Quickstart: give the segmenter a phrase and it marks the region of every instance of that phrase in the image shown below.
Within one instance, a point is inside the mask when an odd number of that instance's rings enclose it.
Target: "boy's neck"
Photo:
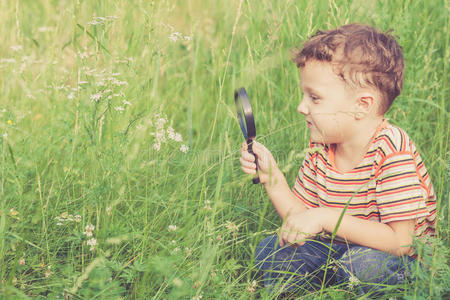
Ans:
[[[334,156],[335,161],[334,161],[336,168],[343,172],[351,170],[356,167],[361,161],[368,150],[373,137],[379,127],[382,123],[384,119],[381,115],[379,118],[377,118],[362,120],[358,126],[358,129],[352,139],[346,141],[342,143],[336,144]]]

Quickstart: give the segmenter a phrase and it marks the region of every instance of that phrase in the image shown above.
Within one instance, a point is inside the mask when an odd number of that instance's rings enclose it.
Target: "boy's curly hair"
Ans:
[[[368,25],[354,24],[348,24],[335,29],[326,31],[318,31],[305,43],[301,49],[294,50],[292,59],[296,64],[300,68],[304,67],[306,62],[310,60],[326,61],[332,63],[334,69],[337,75],[343,79],[347,84],[363,87],[368,86],[375,87],[382,96],[382,102],[379,107],[380,113],[383,114],[388,110],[394,100],[400,93],[403,85],[404,77],[404,69],[405,65],[401,47],[392,35],[390,31],[383,33]]]

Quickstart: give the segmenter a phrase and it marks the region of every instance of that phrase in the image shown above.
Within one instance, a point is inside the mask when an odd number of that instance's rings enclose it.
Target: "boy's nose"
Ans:
[[[307,109],[306,101],[302,100],[298,106],[297,109],[298,112],[304,115],[307,115],[309,112],[308,107]]]

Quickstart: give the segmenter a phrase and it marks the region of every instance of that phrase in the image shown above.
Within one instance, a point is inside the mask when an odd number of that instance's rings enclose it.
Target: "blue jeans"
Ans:
[[[259,244],[256,250],[256,267],[263,272],[264,283],[271,291],[275,289],[280,292],[294,292],[314,290],[321,287],[323,280],[325,286],[335,284],[348,283],[351,288],[355,287],[357,293],[364,294],[375,291],[384,285],[393,285],[403,283],[411,273],[412,264],[415,260],[408,256],[394,256],[387,253],[370,248],[356,245],[339,243],[331,243],[318,239],[307,241],[304,245],[296,247],[289,246],[279,247],[278,236],[274,235],[266,238]],[[330,255],[328,269],[324,279],[327,260]]]

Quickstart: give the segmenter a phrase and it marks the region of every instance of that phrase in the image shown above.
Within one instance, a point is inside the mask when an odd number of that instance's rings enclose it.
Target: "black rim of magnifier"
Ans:
[[[239,88],[234,94],[238,117],[239,123],[243,134],[248,146],[248,151],[253,154],[252,147],[252,142],[256,135],[256,129],[253,115],[252,110],[247,92],[246,92],[245,88]],[[252,180],[254,184],[259,183],[259,177],[256,177]],[[243,111],[244,116],[242,116],[241,107]],[[257,162],[256,160],[257,170],[258,168]],[[245,119],[245,125],[243,124]]]

